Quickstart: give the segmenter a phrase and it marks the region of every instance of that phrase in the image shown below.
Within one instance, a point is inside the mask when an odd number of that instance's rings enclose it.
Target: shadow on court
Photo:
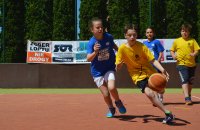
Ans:
[[[142,118],[143,120],[142,124],[143,123],[148,123],[152,121],[154,121],[162,123],[162,122],[164,118],[164,117],[157,116],[151,115],[145,115],[141,116],[135,115],[119,115],[121,116],[116,116],[114,117],[122,121],[135,122],[139,122],[135,120],[137,120],[137,118]],[[175,118],[175,120],[171,123],[167,125],[176,126],[182,126],[186,125],[191,124],[190,122],[179,118]]]
[[[185,102],[164,102],[166,103],[162,103],[165,105],[185,105]],[[200,101],[193,101],[193,105],[195,105],[200,104]]]

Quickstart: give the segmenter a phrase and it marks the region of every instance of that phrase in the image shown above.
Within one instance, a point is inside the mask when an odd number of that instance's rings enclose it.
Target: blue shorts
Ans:
[[[140,81],[138,81],[136,85],[140,88],[142,93],[144,93],[144,91],[148,84],[148,78],[146,78]]]
[[[193,83],[195,72],[196,67],[189,67],[181,65],[179,65],[176,67],[179,73],[181,80],[182,84],[188,84],[192,85]]]

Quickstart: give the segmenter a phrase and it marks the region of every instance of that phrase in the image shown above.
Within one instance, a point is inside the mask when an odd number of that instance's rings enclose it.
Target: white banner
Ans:
[[[89,63],[86,58],[87,56],[87,47],[88,41],[28,41],[27,46],[27,63],[43,63],[62,64],[82,64]],[[175,39],[158,39],[161,43],[165,49],[164,54],[162,60],[163,63],[174,62],[175,62],[172,58],[170,54],[170,49],[174,40]],[[119,46],[123,43],[126,43],[126,39],[117,39],[113,41],[115,42],[117,46]],[[138,41],[142,42],[147,39],[138,39]]]

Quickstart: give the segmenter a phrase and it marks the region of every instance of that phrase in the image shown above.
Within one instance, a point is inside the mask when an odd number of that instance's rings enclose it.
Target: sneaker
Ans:
[[[117,100],[119,101],[115,101],[115,103],[118,109],[121,114],[125,114],[126,113],[126,109],[122,102],[120,101],[122,100]]]
[[[172,114],[168,114],[170,115],[166,115],[165,119],[163,120],[163,124],[168,124],[172,122],[175,118],[176,117]]]
[[[190,97],[186,97],[185,100],[185,104],[188,105],[192,105],[193,103]]]
[[[114,107],[113,108],[109,108],[108,113],[106,115],[107,118],[111,118],[115,115],[115,111],[116,111]]]

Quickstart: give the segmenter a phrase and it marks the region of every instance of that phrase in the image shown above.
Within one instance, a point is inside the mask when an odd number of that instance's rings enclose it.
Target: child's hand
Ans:
[[[122,61],[118,64],[117,63],[115,69],[116,71],[120,70],[123,65],[123,61]]]
[[[165,75],[167,82],[169,79],[169,75],[167,71],[165,70],[163,70],[162,74]]]
[[[193,57],[197,56],[194,54],[196,53],[190,53],[189,55]]]
[[[174,55],[173,58],[175,60],[177,60],[177,56]]]
[[[97,42],[96,42],[93,49],[94,49],[95,52],[98,52],[100,49],[101,45]]]

